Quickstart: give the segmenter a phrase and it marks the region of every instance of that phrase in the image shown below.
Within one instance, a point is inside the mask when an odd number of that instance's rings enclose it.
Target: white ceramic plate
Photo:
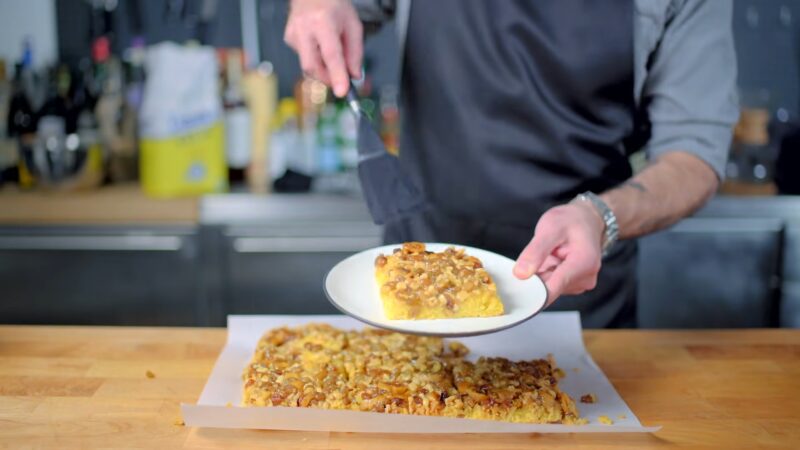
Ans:
[[[465,249],[467,254],[478,257],[495,282],[505,311],[503,315],[494,317],[422,320],[390,320],[385,317],[374,273],[374,261],[379,254],[389,254],[401,245],[391,245],[373,248],[351,256],[342,261],[332,268],[325,278],[324,290],[331,303],[342,312],[370,325],[395,331],[416,334],[454,337],[486,334],[502,330],[524,322],[539,313],[545,306],[547,295],[545,286],[536,275],[525,281],[517,279],[512,272],[514,261],[506,257],[485,250],[452,244],[426,243],[427,250],[439,252],[451,246]]]

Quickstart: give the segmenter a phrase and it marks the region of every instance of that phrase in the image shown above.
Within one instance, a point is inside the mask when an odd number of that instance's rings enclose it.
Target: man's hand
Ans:
[[[552,208],[542,215],[536,227],[534,237],[518,257],[513,274],[520,279],[527,279],[536,273],[544,282],[548,291],[548,305],[564,294],[580,294],[595,287],[602,260],[602,242],[605,229],[605,225],[600,215],[593,206],[585,202],[575,201],[569,204]]]
[[[363,52],[363,27],[350,0],[292,0],[284,36],[285,42],[298,53],[304,74],[331,86],[335,95],[341,97],[345,96],[349,87],[349,78],[359,78],[361,73],[361,63]]]
[[[617,218],[620,239],[630,239],[665,228],[697,210],[715,193],[719,180],[711,167],[694,154],[681,151],[672,151],[660,156],[633,178],[600,195],[601,199],[611,208]],[[519,256],[514,271],[515,276],[524,280],[536,273],[542,278],[548,289],[548,305],[562,294],[580,294],[595,287],[601,264],[602,242],[605,231],[605,225],[600,214],[589,202],[574,201],[569,204],[550,209],[539,220],[532,240]]]

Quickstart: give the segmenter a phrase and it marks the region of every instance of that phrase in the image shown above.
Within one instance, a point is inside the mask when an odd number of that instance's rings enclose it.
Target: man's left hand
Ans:
[[[595,288],[602,259],[602,244],[605,226],[601,216],[593,206],[586,202],[576,201],[571,203],[555,207],[543,214],[536,226],[534,237],[518,257],[513,273],[519,279],[527,279],[536,274],[544,281],[548,292],[548,306],[563,294],[579,294]]]

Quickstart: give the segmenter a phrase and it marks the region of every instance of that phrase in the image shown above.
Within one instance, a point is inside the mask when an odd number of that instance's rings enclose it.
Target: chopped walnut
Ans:
[[[391,256],[380,255],[376,258],[375,267],[386,271],[386,281],[381,287],[381,292],[393,294],[396,298],[413,306],[421,305],[446,308],[451,311],[457,311],[459,302],[471,293],[482,290],[496,292],[497,288],[486,270],[477,258],[465,254],[464,249],[447,248],[442,252],[437,253],[426,251],[425,244],[418,242],[408,242],[403,244],[399,251],[395,251]]]
[[[598,421],[603,424],[607,425],[611,425],[615,422],[612,419],[605,415],[602,415],[598,417]]]
[[[464,417],[477,412],[495,420],[524,421],[535,423],[583,423],[571,398],[557,387],[553,360],[510,361],[504,358],[481,358],[476,362],[465,361],[464,357],[470,350],[458,341],[449,341],[445,347],[443,339],[387,332],[382,330],[344,331],[327,325],[311,324],[302,327],[276,329],[265,334],[257,345],[254,357],[244,371],[243,406],[269,406],[306,407],[452,417]],[[519,411],[529,411],[530,415],[519,415]]]
[[[581,403],[590,404],[596,403],[597,399],[596,395],[592,393],[588,393],[588,394],[583,395],[579,398]]]
[[[375,265],[376,267],[380,267],[384,266],[387,262],[386,256],[382,255],[382,254],[378,256],[375,261]]]
[[[451,341],[448,345],[450,352],[452,352],[453,356],[457,357],[461,357],[465,356],[469,353],[469,349],[463,344],[459,342],[455,341]]]

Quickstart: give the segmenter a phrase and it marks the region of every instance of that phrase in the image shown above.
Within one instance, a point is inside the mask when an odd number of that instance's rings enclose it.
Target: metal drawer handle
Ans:
[[[0,241],[0,250],[51,250],[74,251],[145,251],[149,252],[164,251],[176,251],[181,249],[183,245],[183,239],[178,236],[1,236]]]
[[[233,239],[233,249],[239,253],[302,253],[325,252],[357,252],[380,245],[380,240],[375,237],[241,237]]]

